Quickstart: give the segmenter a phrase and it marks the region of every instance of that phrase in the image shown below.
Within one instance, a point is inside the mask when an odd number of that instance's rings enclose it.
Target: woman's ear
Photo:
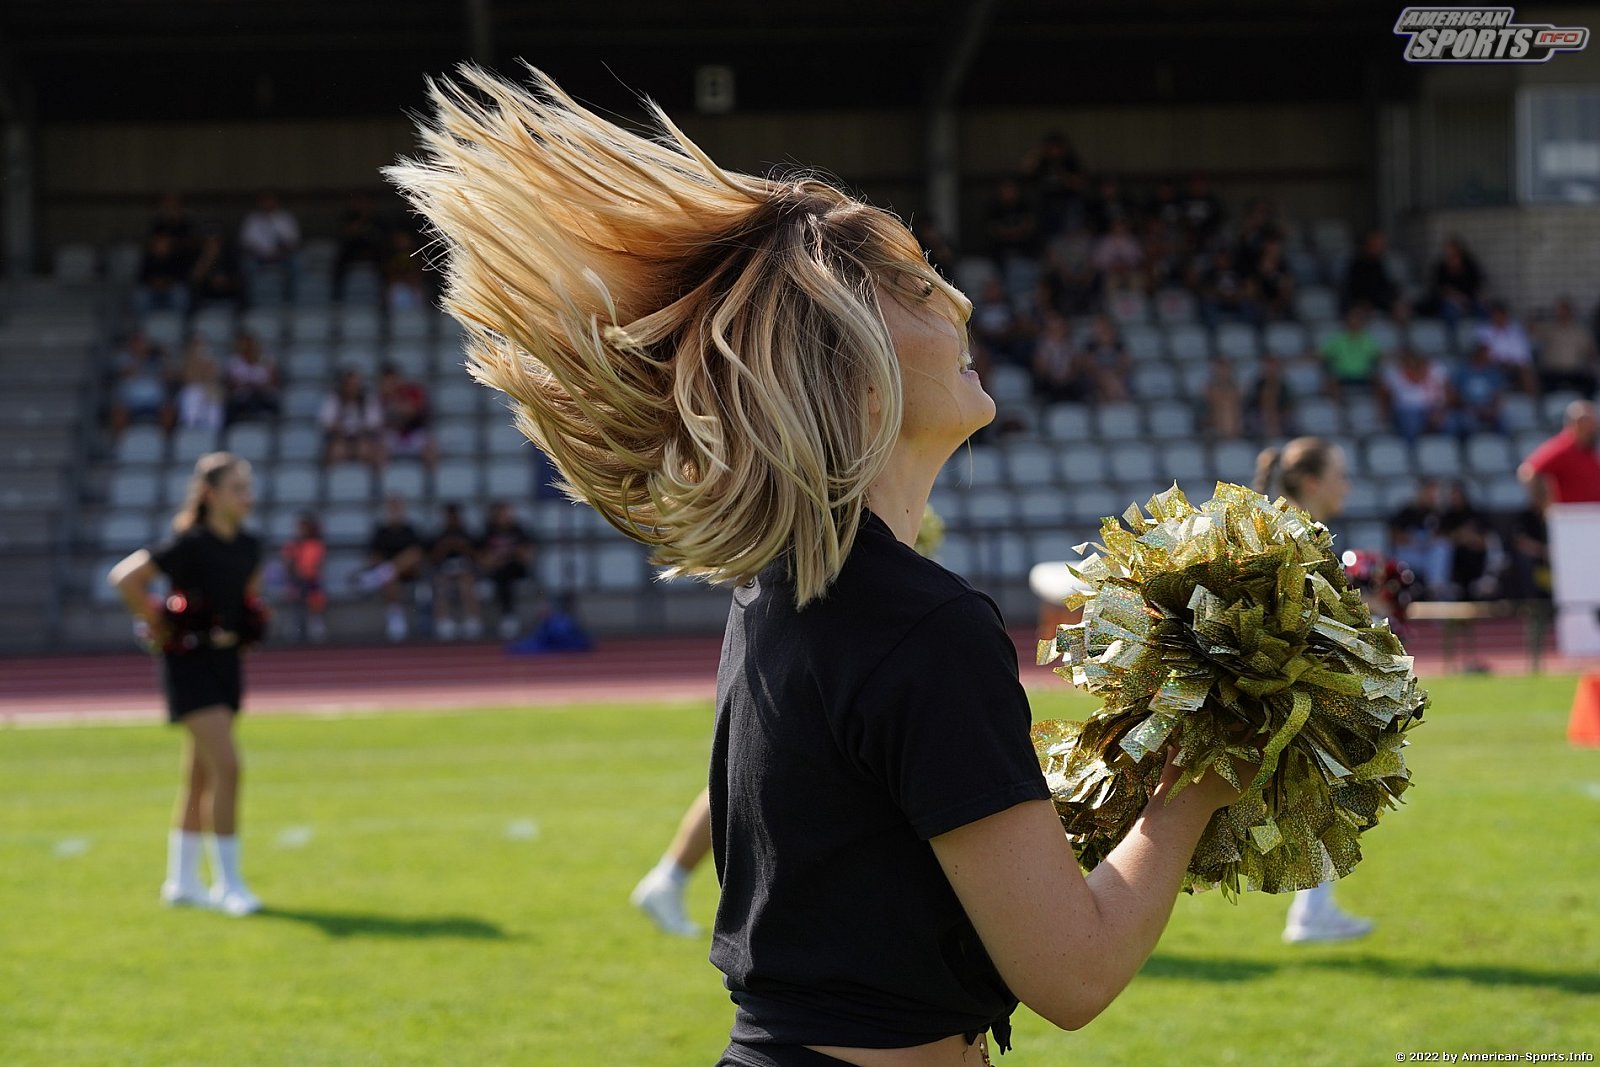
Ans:
[[[881,414],[882,407],[881,400],[875,386],[868,385],[867,407],[868,413],[875,416]]]

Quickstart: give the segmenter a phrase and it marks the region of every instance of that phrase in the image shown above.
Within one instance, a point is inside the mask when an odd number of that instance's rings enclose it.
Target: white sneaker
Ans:
[[[162,902],[169,907],[192,907],[209,908],[213,905],[211,898],[204,886],[198,883],[186,884],[179,882],[167,881],[162,884],[160,895]]]
[[[252,914],[260,910],[262,902],[243,884],[227,887],[219,883],[211,888],[210,895],[211,906],[231,916],[240,917]]]
[[[682,889],[664,875],[653,870],[641,880],[630,895],[630,902],[642,911],[663,932],[677,936],[689,938],[700,937],[703,929],[688,918],[684,905]]]
[[[1285,942],[1292,944],[1337,942],[1359,939],[1371,933],[1375,925],[1372,920],[1351,916],[1330,906],[1322,914],[1299,921],[1291,921],[1286,927],[1282,935]]]
[[[407,622],[403,611],[396,610],[388,612],[386,620],[386,637],[392,643],[404,642],[408,634]]]

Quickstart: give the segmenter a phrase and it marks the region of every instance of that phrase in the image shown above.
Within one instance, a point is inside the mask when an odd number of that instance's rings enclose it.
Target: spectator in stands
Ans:
[[[1213,329],[1222,321],[1238,321],[1253,324],[1259,323],[1259,313],[1245,279],[1235,267],[1231,253],[1225,249],[1217,249],[1211,254],[1208,265],[1199,277],[1198,290],[1201,320]]]
[[[1432,266],[1429,291],[1420,309],[1427,315],[1442,318],[1453,328],[1463,319],[1482,317],[1483,308],[1479,300],[1484,277],[1477,261],[1458,236],[1451,235],[1445,239],[1438,258]]]
[[[1259,198],[1251,201],[1241,222],[1232,252],[1233,265],[1245,278],[1254,275],[1265,248],[1269,243],[1282,241],[1282,231],[1273,217],[1272,207],[1268,201]]]
[[[340,224],[338,250],[335,263],[332,291],[334,300],[342,302],[345,294],[346,279],[352,267],[363,264],[378,272],[390,248],[388,235],[373,209],[370,196],[362,191],[351,196],[343,213]]]
[[[301,241],[300,227],[294,215],[284,208],[274,192],[264,191],[258,197],[255,208],[243,218],[239,235],[240,259],[249,300],[255,300],[258,280],[265,271],[276,271],[282,274],[285,298],[293,303],[298,279],[298,252]]]
[[[1078,231],[1057,237],[1046,250],[1045,261],[1036,286],[1035,307],[1041,309],[1049,308],[1069,317],[1091,313],[1099,304],[1098,278],[1088,258],[1092,245],[1085,231]]]
[[[180,372],[180,383],[176,399],[177,422],[180,427],[218,431],[223,427],[226,408],[226,398],[221,369],[204,337],[196,334],[187,342]]]
[[[366,462],[376,470],[381,468],[384,458],[381,436],[385,420],[378,397],[368,389],[359,371],[348,368],[341,371],[334,389],[324,400],[319,418],[324,434],[324,464],[329,466],[346,461]]]
[[[1472,505],[1462,481],[1453,480],[1447,485],[1439,518],[1439,533],[1451,543],[1451,561],[1448,585],[1443,595],[1435,598],[1475,600],[1494,598],[1498,584],[1490,561],[1499,554],[1498,540],[1486,516]]]
[[[1183,199],[1179,196],[1174,180],[1162,177],[1156,183],[1143,209],[1145,218],[1158,224],[1169,237],[1181,240],[1185,229],[1185,215]]]
[[[536,543],[517,520],[510,504],[504,501],[497,501],[491,504],[489,517],[477,546],[477,563],[479,570],[492,584],[499,614],[499,635],[508,640],[516,636],[520,629],[517,611],[517,591],[519,584],[531,574]]]
[[[377,391],[383,415],[385,460],[402,457],[419,459],[431,473],[437,460],[437,449],[432,430],[432,413],[429,395],[421,384],[404,376],[395,364],[385,362],[380,369]]]
[[[459,504],[449,502],[442,507],[442,527],[428,548],[434,579],[434,635],[441,640],[454,640],[458,635],[468,640],[479,638],[482,629],[477,594],[476,545],[466,527]],[[452,598],[459,603],[459,619],[451,613]]]
[[[1347,267],[1341,290],[1341,308],[1348,309],[1358,304],[1364,304],[1372,309],[1386,313],[1392,313],[1400,299],[1399,287],[1390,275],[1386,261],[1388,246],[1386,233],[1376,228],[1366,232],[1360,247],[1352,257]]]
[[[1274,439],[1293,436],[1295,432],[1293,424],[1293,398],[1286,379],[1282,362],[1276,355],[1269,353],[1262,360],[1257,377],[1250,390],[1245,402],[1244,423],[1247,432],[1256,437]]]
[[[172,401],[174,383],[161,351],[142,330],[135,330],[127,338],[112,362],[115,375],[108,415],[108,428],[115,439],[131,424],[137,422],[153,422],[169,433],[176,422],[176,409]]]
[[[1295,281],[1285,262],[1282,241],[1271,239],[1264,243],[1255,261],[1254,267],[1245,273],[1246,294],[1256,307],[1256,321],[1282,321],[1294,318],[1293,303]]]
[[[224,304],[236,310],[241,305],[243,296],[235,257],[221,233],[209,232],[201,240],[198,253],[190,272],[189,284],[192,308],[198,309],[209,305]]]
[[[265,355],[255,334],[243,329],[235,336],[234,351],[226,368],[226,411],[228,424],[259,417],[275,417],[279,414],[281,377],[276,362]]]
[[[1143,248],[1131,232],[1127,217],[1118,217],[1109,223],[1108,229],[1094,242],[1090,261],[1098,277],[1100,289],[1105,292],[1142,288],[1145,279],[1143,272]]]
[[[1069,320],[1053,310],[1043,312],[1041,329],[1034,342],[1032,362],[1033,383],[1035,394],[1051,403],[1091,401],[1096,394],[1093,372],[1074,341]]]
[[[193,257],[198,249],[197,235],[198,230],[192,216],[184,205],[181,194],[170,190],[162,196],[147,229],[146,237],[164,236],[170,239],[177,254],[186,259]]]
[[[1451,385],[1454,431],[1464,438],[1478,432],[1504,432],[1504,424],[1501,412],[1502,399],[1508,385],[1504,369],[1493,360],[1486,345],[1477,344],[1467,362],[1456,369]]]
[[[1039,246],[1038,216],[1027,202],[1021,185],[1015,178],[1007,177],[999,182],[986,212],[984,227],[989,255],[1001,263],[1012,257],[1030,257],[1036,254]]]
[[[297,518],[295,536],[281,547],[280,553],[287,577],[291,601],[299,617],[299,629],[302,640],[321,644],[327,637],[325,615],[327,597],[323,584],[323,567],[326,556],[326,547],[318,517],[310,512],[303,512]]]
[[[1366,390],[1373,385],[1383,357],[1382,350],[1367,328],[1370,318],[1370,309],[1366,304],[1356,303],[1345,312],[1343,330],[1330,336],[1323,344],[1321,354],[1325,363],[1329,393],[1338,400],[1347,389]]]
[[[1068,230],[1081,228],[1083,224],[1083,204],[1086,181],[1078,156],[1067,137],[1059,131],[1050,131],[1044,135],[1039,144],[1024,158],[1022,172],[1026,195],[1030,196],[1037,207],[1039,235],[1046,241]]]
[[[1388,522],[1388,535],[1391,553],[1411,568],[1422,580],[1427,596],[1436,600],[1448,582],[1452,564],[1452,545],[1441,529],[1442,509],[1437,482],[1429,477],[1418,481],[1413,499],[1390,516]]]
[[[1495,363],[1500,364],[1523,392],[1537,394],[1538,382],[1534,369],[1532,343],[1523,326],[1511,316],[1509,307],[1504,300],[1496,300],[1489,305],[1487,321],[1479,326],[1474,336],[1474,343],[1487,346]]]
[[[1537,363],[1541,387],[1546,391],[1571,390],[1580,393],[1587,399],[1594,399],[1600,367],[1600,353],[1595,336],[1576,316],[1570,298],[1563,296],[1556,301],[1553,318],[1537,331],[1539,343]]]
[[[1089,336],[1080,346],[1080,356],[1086,367],[1085,373],[1093,376],[1095,400],[1102,402],[1119,402],[1129,399],[1132,364],[1116,323],[1109,315],[1099,314],[1094,318]]]
[[[1549,554],[1549,538],[1545,512],[1548,502],[1546,486],[1542,478],[1528,482],[1529,498],[1527,506],[1516,514],[1511,523],[1510,554],[1507,595],[1519,599],[1551,599],[1553,591]]]
[[[1208,439],[1214,441],[1240,438],[1244,431],[1244,397],[1234,374],[1231,362],[1222,356],[1211,361],[1211,372],[1205,387],[1204,400],[1203,429]]]
[[[1002,280],[993,275],[984,284],[974,304],[970,322],[973,335],[989,352],[997,362],[1023,366],[1029,355],[1029,339],[1023,322],[1016,312]]]
[[[1403,346],[1395,362],[1384,370],[1380,378],[1379,399],[1387,411],[1396,432],[1410,444],[1423,434],[1443,432],[1450,412],[1449,379],[1445,368],[1439,363],[1429,359],[1410,346]]]
[[[1600,502],[1600,459],[1596,455],[1596,444],[1600,437],[1600,425],[1593,402],[1579,400],[1571,403],[1566,410],[1564,429],[1539,446],[1519,467],[1518,475],[1525,483],[1542,482],[1545,487],[1544,497],[1554,503],[1581,503]]]
[[[1220,202],[1211,190],[1208,176],[1198,172],[1191,175],[1181,202],[1183,222],[1190,250],[1197,253],[1207,249],[1220,228],[1224,217],[1224,213]]]
[[[390,496],[385,502],[385,511],[382,521],[375,525],[368,547],[369,566],[352,576],[352,584],[366,591],[382,590],[386,606],[386,636],[390,642],[404,641],[409,633],[408,613],[403,600],[408,599],[411,586],[421,575],[426,556],[424,543],[409,519],[406,501],[400,496]]]
[[[426,280],[421,260],[416,253],[415,238],[407,231],[399,228],[389,236],[389,247],[382,266],[385,306],[390,312],[415,310],[425,308],[428,302],[425,290]]]
[[[185,316],[189,310],[189,278],[191,261],[169,234],[158,232],[150,235],[145,241],[136,288],[137,310],[141,316],[157,310],[173,311]]]
[[[1097,235],[1109,234],[1117,223],[1121,222],[1129,233],[1133,232],[1136,215],[1132,201],[1123,195],[1120,183],[1114,175],[1107,174],[1100,177],[1096,185],[1095,195],[1089,205],[1088,221],[1093,232]]]
[[[1144,220],[1142,242],[1143,282],[1141,288],[1150,293],[1155,293],[1164,288],[1186,286],[1191,262],[1183,252],[1181,232],[1166,225],[1157,218],[1151,217]]]

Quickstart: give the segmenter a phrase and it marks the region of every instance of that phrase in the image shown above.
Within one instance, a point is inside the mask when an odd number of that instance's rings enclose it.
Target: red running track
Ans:
[[[251,712],[315,714],[388,709],[443,709],[495,706],[544,706],[579,703],[674,700],[709,701],[713,696],[720,637],[605,640],[589,653],[509,656],[498,644],[419,644],[354,648],[264,648],[247,658],[247,707]],[[0,725],[129,719],[160,721],[164,715],[152,660],[132,652],[123,654],[64,656],[0,661]],[[1521,627],[1514,619],[1478,624],[1474,661],[1498,675],[1528,671]],[[1442,637],[1437,627],[1418,627],[1407,641],[1424,677],[1445,672]],[[1034,667],[1034,634],[1015,630],[1024,683],[1033,688],[1066,685],[1047,669]],[[1541,667],[1552,674],[1600,669],[1595,660],[1571,660],[1548,653]]]

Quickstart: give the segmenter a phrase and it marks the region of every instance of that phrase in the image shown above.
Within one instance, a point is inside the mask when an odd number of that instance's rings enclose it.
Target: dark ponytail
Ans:
[[[1304,478],[1324,476],[1336,446],[1326,439],[1317,437],[1300,437],[1289,441],[1281,448],[1268,448],[1259,453],[1256,470],[1255,487],[1257,491],[1270,497],[1282,495],[1299,504]]]
[[[241,457],[232,453],[219,451],[202,455],[197,461],[187,489],[185,501],[172,520],[172,528],[180,533],[204,522],[208,512],[207,491],[216,488],[230,471],[248,467],[248,462]]]

